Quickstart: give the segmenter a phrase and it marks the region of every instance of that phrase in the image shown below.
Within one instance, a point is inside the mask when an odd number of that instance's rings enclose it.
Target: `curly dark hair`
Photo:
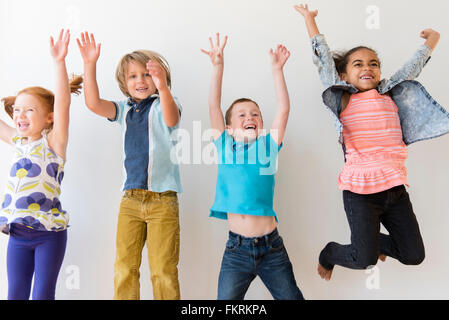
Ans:
[[[374,49],[364,46],[358,46],[356,47],[351,49],[347,51],[339,52],[333,52],[333,58],[335,65],[338,74],[345,73],[346,71],[347,64],[349,63],[349,57],[354,53],[360,50],[366,49],[371,51],[377,55],[378,55],[376,51]]]

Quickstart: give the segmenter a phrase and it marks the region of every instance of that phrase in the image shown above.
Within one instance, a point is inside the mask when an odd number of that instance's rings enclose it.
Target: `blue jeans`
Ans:
[[[13,223],[10,228],[10,236],[8,244],[7,255],[8,295],[8,300],[28,300],[30,295],[32,280],[34,275],[33,300],[54,300],[57,279],[63,260],[66,248],[67,234],[67,230],[58,232],[46,231],[37,231],[22,225]]]
[[[271,233],[261,237],[247,238],[230,231],[224,255],[222,261],[218,285],[218,300],[243,300],[250,284],[256,276],[259,276],[272,295],[275,300],[303,300],[304,298],[296,283],[293,272],[292,266],[282,240],[278,233],[277,228]]]

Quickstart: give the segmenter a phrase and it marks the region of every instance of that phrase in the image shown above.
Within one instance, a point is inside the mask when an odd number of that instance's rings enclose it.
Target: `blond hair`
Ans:
[[[2,98],[1,101],[7,114],[13,119],[13,108],[16,98],[21,94],[28,94],[33,96],[37,98],[47,109],[49,113],[54,112],[54,102],[55,98],[53,92],[49,90],[42,87],[35,86],[23,89],[15,96],[11,96]],[[79,76],[73,75],[70,81],[70,92],[78,95],[82,92],[80,90],[82,87],[83,77]]]
[[[150,60],[158,62],[162,67],[165,71],[166,75],[166,79],[168,87],[171,88],[171,76],[170,69],[169,65],[167,61],[163,56],[156,52],[148,50],[138,50],[127,54],[122,57],[117,67],[116,72],[116,79],[123,94],[127,96],[127,97],[131,97],[127,89],[127,84],[126,77],[128,65],[132,60],[140,64],[145,68],[147,64]]]

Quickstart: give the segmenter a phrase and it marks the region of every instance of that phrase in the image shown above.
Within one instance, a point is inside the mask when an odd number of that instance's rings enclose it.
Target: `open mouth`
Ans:
[[[364,76],[360,77],[361,80],[373,80],[374,78],[374,77],[366,75],[362,75]]]
[[[137,87],[136,92],[141,93],[145,93],[148,89],[149,88],[138,88]]]
[[[25,122],[18,122],[17,125],[19,130],[22,131],[27,130],[30,126],[30,124]]]
[[[247,130],[256,130],[256,125],[249,124],[249,125],[244,126],[244,129]]]

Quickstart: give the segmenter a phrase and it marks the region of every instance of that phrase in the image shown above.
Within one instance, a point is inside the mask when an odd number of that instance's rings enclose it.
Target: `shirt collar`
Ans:
[[[146,105],[151,105],[151,104],[156,97],[157,99],[158,95],[156,94],[154,94],[144,99],[139,102],[137,102],[131,97],[129,97],[127,101],[127,105],[134,107],[141,107],[141,108]]]

